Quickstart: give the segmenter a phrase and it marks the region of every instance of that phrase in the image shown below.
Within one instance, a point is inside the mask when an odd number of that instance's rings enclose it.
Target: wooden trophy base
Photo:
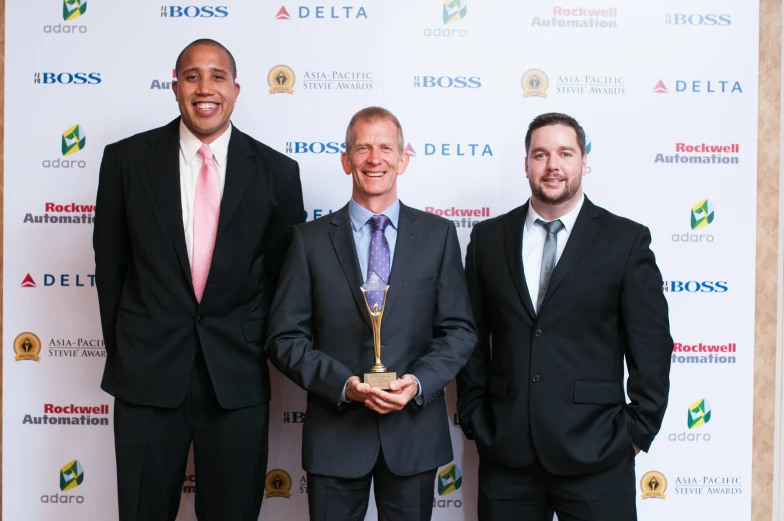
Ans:
[[[389,384],[393,381],[397,379],[396,372],[372,372],[370,373],[364,373],[363,382],[375,388],[378,388],[384,390],[389,390]]]

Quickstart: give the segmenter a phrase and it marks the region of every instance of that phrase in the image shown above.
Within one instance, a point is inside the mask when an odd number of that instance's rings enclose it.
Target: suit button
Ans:
[[[541,329],[537,329],[534,334],[535,334],[536,337],[540,337],[542,335],[542,331]]]
[[[540,380],[540,376],[537,374],[538,375],[534,375],[532,378],[533,383],[536,383]]]
[[[204,322],[204,318],[200,316],[199,318],[198,316],[198,324],[203,324]]]

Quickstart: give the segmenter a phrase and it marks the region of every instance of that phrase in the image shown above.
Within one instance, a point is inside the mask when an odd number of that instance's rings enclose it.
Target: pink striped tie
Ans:
[[[218,171],[213,159],[213,153],[208,145],[202,145],[198,152],[203,159],[203,164],[196,183],[194,213],[194,225],[192,271],[192,278],[194,290],[197,300],[201,301],[208,276],[215,244],[220,208],[220,183]]]

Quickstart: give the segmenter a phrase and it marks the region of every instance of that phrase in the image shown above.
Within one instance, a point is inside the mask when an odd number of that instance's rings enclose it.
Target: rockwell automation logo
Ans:
[[[44,205],[44,213],[40,214],[26,213],[23,219],[23,224],[93,224],[96,205],[80,204],[74,202],[66,203],[46,202]]]
[[[35,425],[56,426],[61,425],[94,427],[109,426],[109,422],[110,408],[108,404],[103,404],[96,406],[81,406],[73,404],[65,405],[43,404],[43,415],[39,416],[35,416],[32,414],[25,414],[22,421],[22,425]]]

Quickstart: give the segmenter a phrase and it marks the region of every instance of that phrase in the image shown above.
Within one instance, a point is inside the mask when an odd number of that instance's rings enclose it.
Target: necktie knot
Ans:
[[[564,228],[564,226],[560,219],[555,220],[550,222],[546,222],[540,219],[536,219],[535,223],[541,225],[546,231],[548,235],[552,234],[556,234]]]
[[[380,231],[384,231],[386,227],[390,224],[390,220],[386,215],[380,214],[382,215],[375,215],[370,218],[372,229],[373,232]]]
[[[213,153],[211,149],[208,145],[203,145],[198,149],[198,154],[202,157],[205,162],[211,161],[214,158]]]

